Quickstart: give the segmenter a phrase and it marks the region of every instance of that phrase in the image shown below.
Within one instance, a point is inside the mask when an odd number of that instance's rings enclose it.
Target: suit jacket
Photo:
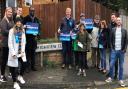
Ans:
[[[127,48],[127,39],[128,41],[127,34],[127,30],[123,28],[121,28],[121,32],[122,36],[121,41],[121,50],[125,52]],[[112,29],[110,36],[110,43],[111,49],[114,49],[115,51],[115,39],[116,27]]]

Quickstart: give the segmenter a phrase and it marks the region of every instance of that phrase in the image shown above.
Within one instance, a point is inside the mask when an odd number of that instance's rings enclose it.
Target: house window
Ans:
[[[17,7],[17,0],[6,0],[6,7]]]
[[[32,0],[25,0],[25,6],[32,6]]]

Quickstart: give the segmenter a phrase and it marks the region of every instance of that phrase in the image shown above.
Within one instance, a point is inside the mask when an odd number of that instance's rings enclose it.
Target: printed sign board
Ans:
[[[28,34],[37,35],[39,32],[39,24],[38,23],[34,23],[28,22],[30,23],[26,23],[26,34]]]

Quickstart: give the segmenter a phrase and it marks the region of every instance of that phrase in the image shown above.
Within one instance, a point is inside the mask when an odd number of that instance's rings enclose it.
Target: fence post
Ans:
[[[75,20],[75,10],[76,6],[75,3],[76,5],[76,0],[73,0],[73,17]]]

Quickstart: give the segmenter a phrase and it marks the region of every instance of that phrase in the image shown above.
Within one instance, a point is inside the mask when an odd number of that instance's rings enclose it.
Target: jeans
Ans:
[[[114,66],[114,77],[117,78],[118,74],[118,64],[119,60],[117,59]],[[110,67],[111,55],[111,49],[109,49],[109,65]],[[109,73],[108,74],[109,76]]]
[[[101,68],[106,70],[106,49],[104,48],[100,48],[100,56],[101,64]]]
[[[111,59],[110,66],[110,70],[109,74],[111,75],[109,75],[112,79],[113,77],[113,72],[115,63],[119,58],[119,80],[122,80],[123,78],[123,70],[124,56],[124,52],[120,50],[112,50],[111,53]]]

